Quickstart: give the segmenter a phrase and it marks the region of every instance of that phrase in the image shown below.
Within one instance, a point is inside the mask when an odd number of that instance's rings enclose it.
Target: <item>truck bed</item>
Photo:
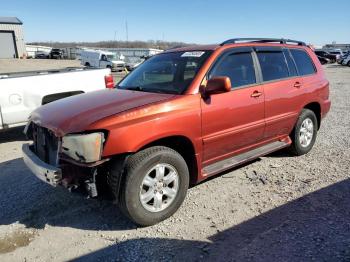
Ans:
[[[26,124],[27,119],[30,113],[38,107],[47,103],[73,95],[104,89],[106,88],[105,80],[105,76],[110,74],[110,69],[91,69],[75,67],[54,70],[41,70],[24,72],[10,73],[0,73],[0,129],[9,128]]]

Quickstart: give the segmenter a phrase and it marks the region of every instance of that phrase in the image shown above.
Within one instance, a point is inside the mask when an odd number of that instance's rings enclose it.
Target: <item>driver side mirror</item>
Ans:
[[[206,85],[203,89],[205,96],[208,96],[214,94],[218,94],[231,91],[231,82],[229,77],[220,76],[218,77],[214,77],[208,80],[207,84]]]

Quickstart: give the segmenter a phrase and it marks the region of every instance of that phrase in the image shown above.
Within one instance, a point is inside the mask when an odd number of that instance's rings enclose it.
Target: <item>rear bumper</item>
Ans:
[[[49,184],[54,187],[58,186],[60,183],[62,179],[62,173],[61,169],[57,168],[46,163],[40,159],[34,154],[32,150],[31,151],[32,146],[28,144],[24,144],[22,147],[23,157],[25,163],[34,175],[44,182]]]

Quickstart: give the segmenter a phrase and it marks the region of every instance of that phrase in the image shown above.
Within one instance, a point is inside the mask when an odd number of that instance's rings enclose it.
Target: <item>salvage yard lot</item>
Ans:
[[[333,64],[325,67],[330,86],[332,105],[331,111],[322,124],[320,132],[313,150],[309,154],[299,157],[291,157],[283,151],[265,157],[241,167],[222,174],[190,189],[184,204],[176,214],[160,224],[145,228],[137,228],[127,219],[123,217],[117,207],[107,200],[88,200],[60,189],[54,189],[35,178],[24,165],[21,156],[21,145],[26,142],[20,128],[0,133],[0,261],[61,261],[75,259],[85,261],[110,260],[135,261],[165,261],[180,260],[241,261],[245,260],[272,261],[350,261],[350,255],[350,112],[350,68]],[[0,61],[0,70],[4,68]]]

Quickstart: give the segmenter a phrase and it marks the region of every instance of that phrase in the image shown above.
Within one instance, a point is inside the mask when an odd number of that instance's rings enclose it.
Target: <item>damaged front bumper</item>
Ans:
[[[36,155],[32,150],[32,146],[28,144],[24,144],[22,147],[23,157],[24,161],[27,166],[35,176],[46,183],[47,183],[54,187],[58,186],[61,183],[62,179],[62,171],[61,169],[48,164],[43,161],[38,157]]]

